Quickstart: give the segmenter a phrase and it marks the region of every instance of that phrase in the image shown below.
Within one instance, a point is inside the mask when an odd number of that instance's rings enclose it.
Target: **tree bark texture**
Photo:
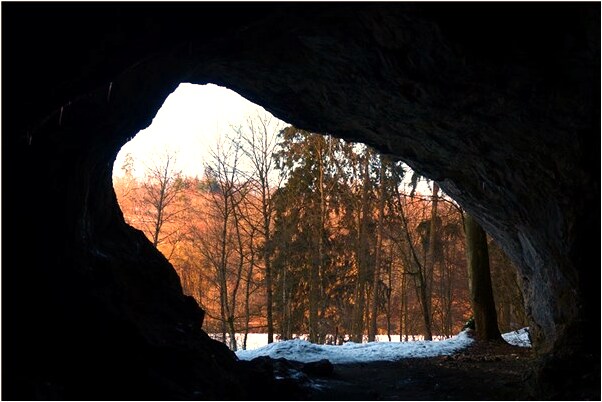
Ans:
[[[476,330],[476,337],[481,340],[491,340],[502,339],[497,324],[497,317],[491,281],[487,241],[485,232],[482,228],[470,215],[466,214],[465,218],[466,246],[470,294],[472,303]]]

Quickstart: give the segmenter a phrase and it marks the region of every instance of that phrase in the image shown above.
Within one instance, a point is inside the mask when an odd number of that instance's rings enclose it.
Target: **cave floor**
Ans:
[[[308,387],[309,395],[305,395],[308,400],[521,400],[532,399],[527,385],[534,359],[531,349],[514,346],[501,342],[475,342],[473,345],[451,356],[441,356],[432,358],[406,359],[395,362],[381,362],[334,365],[334,373],[328,378],[312,379],[312,386]]]

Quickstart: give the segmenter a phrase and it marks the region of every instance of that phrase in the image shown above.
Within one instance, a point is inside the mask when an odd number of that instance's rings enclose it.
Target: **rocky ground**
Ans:
[[[283,374],[279,378],[283,381],[281,391],[285,391],[287,382],[301,383],[303,391],[290,387],[289,399],[320,400],[518,400],[533,399],[527,384],[530,376],[533,359],[531,349],[512,346],[502,342],[475,342],[473,345],[451,356],[441,356],[432,358],[406,359],[395,362],[381,362],[333,365],[330,369],[326,366],[317,371],[289,376]]]

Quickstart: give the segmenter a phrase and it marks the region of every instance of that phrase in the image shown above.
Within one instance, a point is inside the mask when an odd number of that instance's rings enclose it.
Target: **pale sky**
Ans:
[[[226,88],[211,84],[205,85],[198,85],[182,83],[173,93],[169,95],[148,128],[142,130],[129,142],[123,146],[115,161],[113,174],[118,176],[123,174],[121,168],[127,153],[131,153],[135,162],[135,175],[140,177],[144,175],[145,167],[150,165],[167,152],[176,154],[178,165],[176,169],[181,170],[186,175],[203,177],[203,163],[209,149],[215,145],[220,135],[229,135],[232,126],[244,125],[248,117],[266,113],[264,109]]]
[[[232,132],[231,127],[245,126],[248,118],[269,113],[259,106],[247,100],[232,90],[212,84],[202,85],[182,83],[173,93],[169,95],[148,128],[142,130],[130,141],[121,148],[114,163],[113,176],[123,176],[122,168],[127,153],[131,153],[134,160],[135,175],[140,178],[144,177],[146,167],[159,163],[166,153],[175,154],[177,163],[175,170],[181,170],[184,175],[203,177],[203,165],[211,148],[215,147],[220,136],[224,137]],[[418,192],[425,194],[431,193],[422,179],[418,186]],[[286,123],[274,118],[273,125],[279,124],[283,127]],[[409,182],[411,174],[407,174],[405,181]]]

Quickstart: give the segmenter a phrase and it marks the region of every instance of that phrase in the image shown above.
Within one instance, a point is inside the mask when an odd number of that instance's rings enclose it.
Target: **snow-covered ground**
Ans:
[[[473,342],[465,330],[452,338],[436,341],[390,342],[385,340],[371,343],[361,343],[348,342],[342,345],[321,345],[313,344],[303,339],[299,339],[277,342],[254,349],[248,350],[240,350],[235,353],[242,360],[251,360],[260,356],[269,356],[273,358],[284,358],[306,363],[323,359],[327,359],[334,364],[367,362],[376,361],[394,361],[406,358],[424,358],[451,354],[465,348]],[[528,336],[528,327],[518,330],[503,334],[503,338],[510,344],[525,347],[531,346]]]
[[[523,347],[531,347],[531,342],[529,338],[528,327],[526,327],[518,330],[506,333],[501,335],[505,341],[513,345]]]
[[[333,364],[366,362],[373,361],[392,361],[414,357],[430,357],[451,354],[468,346],[473,341],[464,331],[456,336],[445,340],[437,341],[389,342],[356,343],[350,342],[338,346],[332,345],[318,345],[299,339],[273,343],[257,349],[240,351],[236,352],[237,356],[242,360],[249,360],[261,356],[269,356],[273,358],[284,358],[304,362],[311,362],[327,358]]]
[[[246,350],[256,349],[267,345],[268,335],[267,333],[250,333],[247,335]],[[243,345],[244,335],[243,333],[236,333],[237,348],[242,349]],[[424,335],[409,335],[408,340],[411,341],[420,341],[424,340]],[[389,342],[388,335],[376,335],[376,341],[381,342]],[[306,334],[293,334],[294,339],[308,340],[310,337]],[[209,336],[213,339],[223,342],[222,338],[221,334],[209,333]],[[391,341],[396,342],[400,342],[400,335],[391,335]],[[433,338],[436,341],[447,339],[445,338],[446,337],[434,335]],[[364,335],[364,344],[368,341],[367,335]],[[277,336],[275,336],[275,342],[279,341]]]

